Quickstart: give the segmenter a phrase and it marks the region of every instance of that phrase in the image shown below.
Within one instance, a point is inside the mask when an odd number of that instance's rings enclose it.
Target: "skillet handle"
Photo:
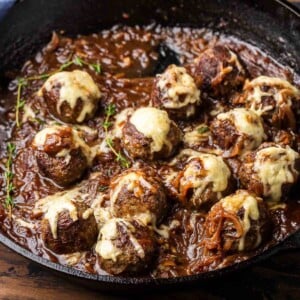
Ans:
[[[300,229],[299,229],[289,237],[283,242],[280,248],[280,250],[298,249],[300,249]]]

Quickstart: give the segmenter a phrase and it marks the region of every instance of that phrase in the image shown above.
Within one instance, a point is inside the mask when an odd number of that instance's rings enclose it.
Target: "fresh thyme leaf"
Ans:
[[[18,87],[19,85],[24,86],[28,84],[28,82],[26,78],[18,78],[17,81]]]
[[[120,162],[122,167],[128,168],[130,165],[129,161],[119,152],[118,153],[118,154],[116,158],[117,161]]]
[[[105,112],[106,114],[106,118],[108,118],[115,114],[116,112],[116,108],[115,104],[109,104],[106,109]]]
[[[122,167],[127,168],[131,165],[130,164],[126,157],[124,156],[114,148],[113,141],[111,137],[109,136],[108,131],[109,128],[112,124],[111,120],[110,122],[110,117],[114,115],[116,112],[116,107],[114,104],[110,104],[106,107],[105,111],[105,115],[106,113],[105,119],[102,125],[104,129],[105,133],[105,141],[107,145],[116,157],[116,161],[119,162]]]
[[[113,147],[113,142],[111,138],[107,137],[106,140],[107,145],[111,148]]]
[[[201,134],[205,133],[209,131],[209,127],[205,125],[202,126],[198,128],[197,127],[197,131],[200,135]]]
[[[74,63],[79,66],[83,66],[83,62],[81,58],[77,56],[76,56],[74,60]]]
[[[104,184],[102,187],[102,185],[98,187],[98,191],[103,192],[107,190],[108,188],[108,186],[104,186]]]
[[[90,63],[85,61],[81,58],[77,56],[76,56],[73,61],[74,64],[82,67],[84,65],[88,66],[91,69],[96,73],[99,74],[101,73],[101,65],[98,63]]]
[[[23,108],[25,104],[25,100],[24,99],[20,99],[19,102],[18,101],[16,105],[17,107],[19,109]]]
[[[102,73],[101,72],[101,66],[98,62],[97,64],[91,64],[92,67],[94,71],[98,74]]]
[[[8,143],[7,146],[7,151],[10,153],[14,153],[16,148],[15,146],[16,145],[12,143]]]
[[[112,124],[110,121],[104,121],[103,126],[106,131]]]

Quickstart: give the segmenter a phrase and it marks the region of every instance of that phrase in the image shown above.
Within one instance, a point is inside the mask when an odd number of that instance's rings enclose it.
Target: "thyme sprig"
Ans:
[[[77,56],[75,56],[72,60],[68,60],[57,69],[48,73],[41,74],[23,78],[18,78],[17,81],[17,96],[15,109],[16,115],[15,113],[15,118],[16,126],[20,128],[20,110],[24,107],[25,103],[25,99],[22,98],[22,92],[24,87],[27,86],[30,81],[41,80],[45,80],[49,78],[51,76],[59,72],[63,71],[72,65],[82,66],[86,65],[96,73],[99,74],[101,73],[101,67],[100,63],[90,63],[85,61],[81,58]]]
[[[95,72],[95,73],[100,74],[101,72],[101,65],[98,63],[89,63],[85,61],[81,58],[77,56],[76,56],[73,61],[75,65],[82,66],[86,65],[87,66]]]
[[[199,134],[203,134],[209,131],[209,127],[205,125],[200,126],[198,129],[197,127],[197,131]]]
[[[14,205],[13,194],[14,189],[13,180],[14,175],[12,169],[13,158],[15,154],[16,149],[15,144],[11,143],[7,143],[7,160],[5,166],[5,178],[6,192],[5,205],[8,211],[10,218],[12,214],[12,209]]]
[[[109,104],[106,109],[105,112],[105,118],[103,123],[103,127],[105,132],[105,141],[107,145],[116,157],[116,161],[119,162],[122,167],[127,168],[130,166],[130,162],[127,160],[125,156],[123,156],[121,152],[116,150],[114,147],[114,145],[113,141],[110,136],[109,137],[108,131],[112,124],[111,119],[111,117],[115,114],[116,110],[116,108],[114,104]]]

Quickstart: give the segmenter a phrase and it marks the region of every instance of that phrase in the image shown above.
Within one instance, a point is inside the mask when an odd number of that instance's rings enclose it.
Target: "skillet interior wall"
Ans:
[[[278,5],[277,1],[269,0],[252,1],[248,0],[213,1],[201,0],[171,0],[167,1],[155,0],[84,0],[53,0],[49,1],[37,0],[25,0],[16,4],[0,25],[0,75],[3,79],[4,71],[20,67],[27,58],[31,56],[49,40],[53,30],[65,30],[66,34],[73,36],[79,33],[85,34],[99,31],[104,28],[108,28],[117,23],[130,25],[139,24],[148,24],[155,22],[164,25],[182,25],[201,28],[205,27],[231,34],[260,47],[282,63],[291,67],[298,73],[300,72],[300,58],[298,54],[300,46],[300,18],[290,13],[288,8]],[[124,13],[129,14],[129,18],[124,18]]]

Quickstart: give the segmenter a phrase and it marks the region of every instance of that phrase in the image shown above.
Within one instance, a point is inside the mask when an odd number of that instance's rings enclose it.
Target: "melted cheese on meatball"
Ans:
[[[86,71],[75,70],[71,72],[59,72],[49,77],[45,83],[43,87],[49,92],[56,86],[59,84],[61,85],[59,91],[59,100],[56,108],[58,113],[62,112],[61,111],[61,107],[64,102],[68,103],[71,109],[74,109],[79,98],[83,102],[83,106],[81,111],[77,118],[77,122],[83,122],[87,115],[91,114],[94,110],[95,106],[95,102],[101,97],[101,93],[97,86],[90,75]]]
[[[193,78],[189,75],[184,67],[179,67],[175,65],[170,65],[162,75],[158,75],[158,80],[157,85],[160,91],[162,98],[164,107],[172,109],[179,109],[186,106],[190,104],[200,104],[200,92],[197,87]],[[193,112],[191,110],[191,115]]]
[[[118,232],[118,226],[121,226],[126,233],[129,237],[130,242],[137,254],[141,258],[145,258],[145,253],[143,248],[134,236],[133,233],[135,229],[131,224],[123,219],[117,218],[113,218],[106,223],[100,230],[99,239],[96,245],[95,249],[99,256],[105,259],[109,259],[115,262],[117,261],[118,256],[120,256],[123,252],[122,248],[118,248],[116,244],[115,245],[115,240],[120,236],[120,232]]]
[[[42,148],[45,144],[47,140],[48,137],[54,134],[56,135],[57,134],[58,136],[62,127],[58,126],[50,126],[52,127],[47,127],[38,132],[35,136],[33,141],[33,145],[38,148]]]
[[[187,161],[188,164],[185,170],[181,179],[181,185],[188,185],[192,187],[197,189],[195,197],[201,194],[209,184],[212,184],[212,188],[213,192],[219,193],[223,191],[227,188],[229,179],[231,175],[231,173],[228,167],[223,160],[222,157],[211,154],[203,153],[188,149],[181,151],[180,156],[186,155],[190,156]],[[193,161],[194,158],[199,158],[201,162],[203,168],[205,172],[199,172],[199,168],[198,164]]]
[[[117,220],[115,219],[111,219],[101,228],[100,233],[100,240],[97,242],[95,250],[98,254],[100,256],[104,259],[110,259],[116,262],[118,256],[122,253],[121,249],[118,248],[114,245],[113,240],[114,240],[118,237],[117,226]]]
[[[34,209],[32,214],[37,215],[43,213],[46,220],[48,220],[51,231],[53,238],[57,239],[57,225],[60,212],[67,211],[70,217],[74,222],[78,220],[78,214],[76,206],[73,201],[82,201],[87,195],[80,192],[78,188],[75,188],[70,190],[56,193],[56,194],[46,197],[37,201]],[[90,208],[84,213],[87,216],[91,216],[92,212]]]
[[[137,171],[132,171],[118,178],[116,184],[113,189],[112,189],[110,194],[111,204],[113,206],[119,196],[120,193],[123,188],[125,188],[129,191],[131,191],[135,194],[136,198],[141,196],[141,187],[146,188],[144,189],[152,190],[153,186],[144,178],[144,175]],[[114,181],[112,184],[115,185]]]
[[[234,125],[239,133],[245,134],[251,138],[251,141],[246,145],[245,145],[248,150],[251,150],[257,147],[261,144],[265,137],[264,129],[261,118],[253,111],[242,108],[236,108],[225,113],[222,113],[217,116],[217,119],[222,120],[230,120]]]
[[[239,210],[243,208],[244,212],[243,218],[241,219],[243,228],[243,234],[240,238],[238,248],[239,251],[243,251],[245,247],[245,238],[251,226],[251,220],[257,221],[260,217],[258,206],[258,201],[263,201],[259,198],[255,197],[247,192],[248,191],[240,190],[234,194],[223,198],[220,202],[225,210],[232,213],[236,214]],[[261,237],[258,229],[257,234],[256,246],[258,246],[261,241]]]
[[[272,201],[280,201],[282,194],[282,188],[283,184],[288,183],[294,183],[298,175],[298,173],[295,167],[295,161],[300,158],[299,154],[288,146],[286,148],[278,147],[271,147],[265,148],[257,152],[254,164],[253,169],[257,174],[259,178],[263,185],[264,191],[264,196],[268,197]]]
[[[130,119],[130,123],[135,126],[136,129],[146,137],[152,139],[151,148],[151,152],[157,152],[161,151],[164,145],[170,146],[167,137],[169,133],[170,129],[171,121],[168,116],[167,112],[155,108],[149,107],[143,107],[145,108],[140,108],[135,111],[132,115]]]
[[[81,148],[84,154],[88,161],[89,166],[92,162],[96,154],[96,153],[95,149],[89,147],[81,137],[79,132],[77,130],[73,129],[72,130],[72,134],[73,144],[70,148],[61,150],[60,152],[56,154],[56,157],[64,157],[67,162],[71,159],[70,155],[70,151],[73,149]],[[51,135],[57,135],[59,136],[61,131],[68,127],[54,125],[45,128],[38,132],[34,138],[33,142],[33,146],[39,149],[43,149],[43,148],[47,141],[47,139],[51,137]]]
[[[262,101],[263,97],[272,97],[276,102],[278,106],[285,105],[291,106],[292,104],[291,98],[300,98],[300,91],[296,87],[292,85],[286,80],[279,78],[264,76],[260,76],[250,81],[246,82],[245,87],[244,85],[244,90],[253,90],[252,92],[248,92],[246,102],[251,103],[251,109],[255,110],[257,113],[261,114],[268,110],[272,110],[273,108],[272,106],[268,106],[262,107]],[[266,92],[261,89],[265,86],[270,87],[274,90]]]
[[[189,128],[187,128],[183,138],[184,143],[189,147],[192,147],[197,145],[202,142],[207,141],[209,140],[210,136],[210,130],[208,126],[204,123],[197,126],[193,129]]]

